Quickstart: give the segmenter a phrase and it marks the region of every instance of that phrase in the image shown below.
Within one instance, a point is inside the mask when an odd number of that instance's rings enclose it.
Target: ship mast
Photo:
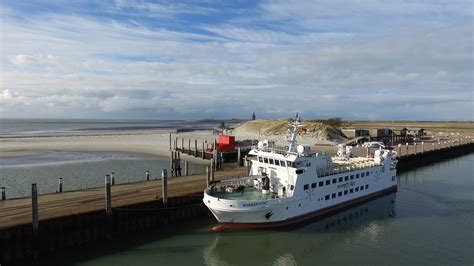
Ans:
[[[288,139],[289,144],[290,142],[288,152],[296,152],[297,150],[297,137],[299,130],[299,129],[301,126],[301,120],[298,114],[299,113],[296,113],[296,117],[292,123],[291,122],[289,130],[291,135],[289,141]]]

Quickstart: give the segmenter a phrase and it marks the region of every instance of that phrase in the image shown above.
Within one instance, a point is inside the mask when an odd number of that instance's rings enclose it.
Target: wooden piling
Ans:
[[[188,176],[189,174],[189,163],[190,162],[186,161],[184,163],[184,170],[185,174],[183,175]]]
[[[194,156],[197,157],[198,155],[197,145],[197,141],[196,139],[194,144],[195,146],[194,151],[195,149],[194,153]]]
[[[184,151],[184,139],[181,139],[181,151]]]
[[[145,173],[146,177],[146,181],[149,181],[150,179],[150,175],[148,169]]]
[[[58,187],[57,191],[58,193],[62,193],[63,191],[63,187],[62,178],[59,178],[58,181]]]
[[[245,155],[244,160],[244,164],[246,171],[245,170],[246,175],[249,175],[250,169],[249,171],[250,166],[249,168],[249,164],[248,160],[247,155]]]
[[[169,150],[172,150],[172,136],[170,132],[169,135]]]
[[[210,180],[213,181],[214,181],[214,171],[215,173],[214,166],[214,162],[215,161],[211,160],[210,169],[211,167],[210,174]]]
[[[182,153],[178,152],[177,153],[177,161],[175,162],[175,166],[177,169],[177,175],[175,176],[181,176],[181,156],[180,154]]]
[[[237,160],[238,166],[239,166],[243,165],[241,163],[241,148],[239,147],[237,147]]]
[[[162,197],[163,205],[166,206],[167,206],[167,175],[167,171],[168,170],[164,169],[162,171]]]
[[[210,165],[206,166],[206,176],[207,174],[206,185],[207,183],[206,187],[209,187],[210,183],[211,174],[210,171],[211,167],[209,166]]]
[[[205,159],[205,152],[204,141],[202,144],[202,159]]]
[[[32,210],[32,223],[33,231],[36,232],[38,231],[39,225],[38,205],[38,201],[37,184],[35,183],[34,182],[31,186],[31,190]]]
[[[191,141],[192,140],[188,139],[188,154],[191,154]]]
[[[110,175],[106,175],[105,178],[105,206],[106,214],[109,215],[112,213],[112,209],[111,190],[111,182]]]
[[[115,184],[114,172],[111,172],[111,185],[114,186]]]
[[[174,146],[174,150],[177,150],[177,147],[178,139],[179,138],[175,137]]]
[[[6,188],[5,187],[1,187],[1,200],[6,200]]]

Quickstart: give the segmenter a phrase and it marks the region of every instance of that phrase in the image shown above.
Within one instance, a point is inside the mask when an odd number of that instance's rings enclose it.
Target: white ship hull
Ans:
[[[296,137],[299,127],[298,120],[292,125],[290,146],[288,152],[269,148],[263,141],[260,146],[250,151],[249,155],[254,155],[249,177],[223,181],[219,184],[215,184],[205,190],[203,201],[214,215],[220,224],[220,229],[228,229],[261,228],[287,225],[314,217],[328,214],[369,200],[396,191],[397,186],[396,177],[396,167],[397,161],[393,156],[393,152],[388,150],[377,150],[372,158],[352,158],[351,149],[340,145],[338,155],[332,158],[325,154],[311,153],[309,146],[300,145],[296,150]]]

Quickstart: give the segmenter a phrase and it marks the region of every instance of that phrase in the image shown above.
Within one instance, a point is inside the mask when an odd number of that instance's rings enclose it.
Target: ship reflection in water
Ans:
[[[395,208],[396,192],[338,213],[326,218],[309,223],[301,224],[296,227],[284,228],[278,231],[272,230],[257,230],[230,232],[224,232],[216,235],[212,243],[203,251],[203,262],[207,265],[246,265],[250,264],[275,265],[296,265],[305,261],[305,258],[314,257],[314,252],[320,253],[322,249],[326,249],[332,241],[340,241],[341,235],[345,237],[344,241],[355,241],[355,238],[360,239],[360,235],[364,235],[364,245],[376,245],[378,237],[383,233],[384,227],[381,221],[395,217]],[[352,230],[357,237],[351,237],[352,234],[343,234],[347,230]]]

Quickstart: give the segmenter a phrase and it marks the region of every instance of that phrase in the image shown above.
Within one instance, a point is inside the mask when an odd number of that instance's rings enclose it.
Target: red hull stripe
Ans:
[[[220,223],[220,230],[232,229],[236,230],[243,229],[255,229],[270,228],[286,226],[314,218],[327,216],[331,214],[363,203],[371,200],[397,191],[397,186],[393,186],[386,189],[361,197],[345,202],[319,210],[305,214],[285,220],[281,221],[262,223]]]

